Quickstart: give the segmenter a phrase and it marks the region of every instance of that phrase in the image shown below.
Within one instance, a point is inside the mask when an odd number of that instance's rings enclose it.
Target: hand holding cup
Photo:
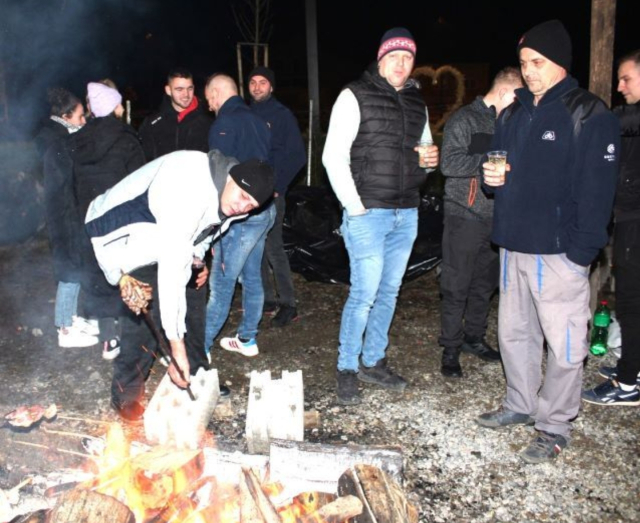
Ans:
[[[489,186],[494,187],[498,187],[504,185],[506,181],[506,173],[510,168],[506,161],[507,157],[507,151],[491,151],[487,153],[488,161],[483,164],[484,183]]]
[[[414,149],[419,155],[419,168],[434,168],[438,165],[439,155],[438,147],[430,140],[420,140]]]

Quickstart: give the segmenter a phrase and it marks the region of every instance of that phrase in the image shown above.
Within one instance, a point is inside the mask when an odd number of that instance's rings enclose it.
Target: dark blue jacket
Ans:
[[[271,142],[270,131],[265,121],[253,112],[249,108],[240,97],[236,95],[228,99],[222,106],[209,132],[209,150],[218,149],[223,155],[232,157],[241,162],[254,158],[261,160],[268,161]]]
[[[292,112],[272,96],[265,101],[257,103],[253,101],[250,107],[252,111],[260,116],[267,124],[271,131],[271,141],[270,162],[274,168],[275,178],[274,191],[281,195],[285,193],[289,185],[307,161],[304,143],[296,120]]]
[[[492,240],[499,246],[518,252],[534,254],[566,254],[571,261],[582,266],[588,266],[608,240],[607,227],[610,221],[619,163],[620,137],[618,121],[600,100],[586,91],[581,91],[595,109],[583,120],[579,133],[575,133],[571,113],[565,102],[567,94],[579,87],[574,79],[567,77],[547,91],[536,107],[533,102],[533,94],[526,88],[516,90],[516,102],[500,114],[497,124],[492,148],[506,150],[511,171],[507,173],[505,186],[495,188],[495,203]]]

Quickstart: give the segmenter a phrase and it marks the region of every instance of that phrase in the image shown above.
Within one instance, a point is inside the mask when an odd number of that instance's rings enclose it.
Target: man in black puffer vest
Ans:
[[[139,130],[139,132],[147,163],[163,155],[180,150],[192,150],[204,152],[208,152],[208,135],[213,119],[209,114],[204,106],[200,105],[198,99],[194,94],[194,85],[192,75],[187,69],[176,68],[169,73],[165,90],[166,95],[163,100],[159,110],[146,117]]]
[[[427,111],[417,82],[409,77],[413,69],[416,50],[415,40],[407,29],[395,28],[386,32],[379,47],[377,61],[360,79],[349,84],[340,94],[333,108],[323,158],[332,187],[344,209],[341,230],[350,259],[351,287],[343,312],[339,340],[337,387],[338,403],[345,405],[359,404],[361,400],[357,380],[372,383],[392,390],[403,391],[407,383],[385,364],[389,329],[394,314],[397,296],[417,232],[417,210],[420,200],[419,189],[426,179],[428,170],[438,165],[438,148],[432,145],[427,149],[427,169],[419,167],[417,141],[431,141]]]
[[[616,313],[621,329],[622,340],[621,355],[616,367],[600,367],[599,374],[609,379],[591,390],[583,391],[582,398],[587,402],[602,405],[620,405],[635,406],[640,405],[640,325],[640,49],[623,56],[619,61],[618,76],[618,91],[625,97],[626,105],[614,108],[614,114],[620,119],[621,131],[621,165],[614,208],[615,222],[613,247],[614,255]]]

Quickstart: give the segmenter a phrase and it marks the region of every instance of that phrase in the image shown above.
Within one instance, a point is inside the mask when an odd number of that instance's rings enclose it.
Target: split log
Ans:
[[[10,523],[47,523],[47,519],[50,512],[50,509],[42,509],[35,512],[18,516],[10,521]]]
[[[348,469],[358,464],[368,464],[380,468],[397,481],[401,480],[403,468],[403,458],[401,450],[397,447],[368,446],[318,444],[280,440],[272,440],[270,447],[270,480],[287,486],[285,495],[292,497],[302,492],[315,492],[336,493],[340,476]]]
[[[239,488],[240,497],[239,510],[239,519],[240,523],[264,523],[256,501],[252,495],[247,482],[245,481],[240,481]]]
[[[262,490],[258,479],[251,469],[243,468],[242,470],[245,482],[249,492],[258,508],[264,523],[282,523],[282,522],[276,510],[270,500]]]
[[[204,456],[201,450],[176,450],[175,448],[159,446],[132,459],[131,466],[133,483],[140,493],[142,502],[144,506],[151,509],[164,507],[172,497],[176,496],[188,489],[191,483],[196,481],[201,475],[204,467]]]
[[[324,523],[342,523],[347,520],[352,521],[358,521],[357,519],[349,520],[362,514],[363,510],[363,503],[357,496],[347,495],[339,498],[331,503],[324,505],[316,511],[308,515],[302,517],[298,519],[299,523],[316,523],[320,521]]]
[[[418,523],[418,514],[416,509],[409,504],[401,487],[385,472],[373,466],[367,465],[357,465],[346,472],[339,478],[338,492],[340,496],[355,495],[362,501],[364,509],[361,515],[353,518],[353,523]]]
[[[102,523],[106,522],[113,523],[135,523],[134,514],[122,503],[110,496],[83,489],[75,489],[62,495],[52,510],[48,522],[53,523]]]

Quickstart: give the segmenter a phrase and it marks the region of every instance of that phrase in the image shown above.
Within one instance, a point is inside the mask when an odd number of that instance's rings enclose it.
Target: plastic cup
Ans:
[[[417,142],[419,158],[419,168],[429,168],[427,159],[428,147],[433,146],[433,142],[429,140],[421,140]]]
[[[488,161],[494,165],[497,173],[501,176],[504,181],[506,174],[506,169],[507,151],[501,150],[497,150],[495,151],[491,151],[487,153]]]

